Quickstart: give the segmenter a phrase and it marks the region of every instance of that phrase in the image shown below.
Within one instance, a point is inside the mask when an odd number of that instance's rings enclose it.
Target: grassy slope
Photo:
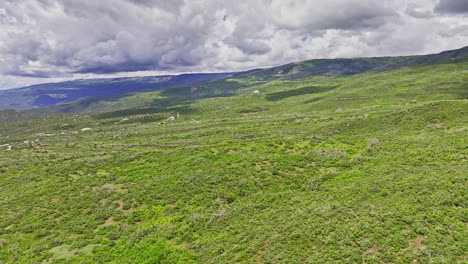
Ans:
[[[0,261],[21,263],[46,260],[59,263],[103,262],[130,263],[142,261],[220,263],[230,262],[301,263],[408,263],[416,260],[420,263],[462,263],[467,261],[467,241],[468,101],[468,64],[463,61],[387,72],[370,72],[354,76],[317,76],[294,80],[273,81],[263,84],[253,77],[242,77],[223,83],[228,90],[211,83],[187,99],[185,87],[148,96],[152,101],[163,105],[76,118],[65,115],[25,121],[0,124],[0,144],[13,143],[13,151],[0,151],[0,237]],[[50,146],[34,149],[25,145],[22,141],[36,139],[39,132],[52,134],[41,139]],[[165,121],[168,116],[181,112],[181,118],[173,122]],[[131,115],[131,121],[120,121],[123,117]],[[80,132],[83,127],[91,127],[91,131]],[[251,94],[256,89],[262,92],[258,95]]]
[[[442,76],[441,71],[457,78],[467,69],[462,65],[468,61],[468,47],[456,50],[443,52],[438,54],[419,56],[368,58],[346,59],[328,59],[304,61],[266,69],[252,71],[236,74],[231,79],[222,79],[223,74],[214,75],[219,77],[204,83],[200,82],[196,84],[186,84],[182,82],[165,87],[161,92],[161,88],[149,92],[125,93],[110,97],[94,97],[78,101],[32,110],[32,112],[45,114],[68,113],[105,112],[141,107],[139,108],[172,104],[191,103],[202,98],[217,97],[228,97],[238,95],[237,90],[258,85],[276,83],[282,89],[289,86],[308,85],[315,85],[318,77],[322,80],[324,75],[328,81],[336,79],[336,76],[350,76],[367,72],[370,80],[363,78],[360,74],[356,80],[364,83],[351,82],[338,93],[347,92],[350,86],[354,92],[357,85],[380,90],[378,94],[382,95],[380,88],[384,88],[395,93],[401,92],[402,97],[408,96],[408,90],[414,87],[405,87],[408,78],[423,78],[418,82],[413,82],[420,85],[426,85],[431,77],[430,75],[434,70],[437,76]],[[391,81],[391,86],[381,82],[373,76],[375,72],[393,71],[399,72],[393,77],[398,79],[394,80],[388,75],[382,76],[377,74],[377,78],[381,78],[386,82]],[[455,83],[443,77],[446,81],[443,85],[450,87]],[[419,89],[420,94],[416,95],[427,97],[431,94]],[[334,88],[342,84],[342,82],[332,82],[329,88]],[[418,68],[420,72],[408,71],[399,71],[408,68]],[[189,91],[194,85],[199,89],[195,94]],[[132,84],[128,82],[128,91],[135,90]],[[298,93],[307,94],[308,90],[299,90]],[[394,89],[396,85],[403,86],[398,90]],[[394,103],[384,99],[384,103]],[[439,84],[441,80],[433,78]],[[283,79],[283,84],[277,81]],[[366,94],[368,98],[373,94]],[[348,77],[345,82],[352,79]],[[363,91],[357,91],[360,95]],[[281,95],[286,97],[287,93]]]
[[[169,88],[173,86],[195,84],[202,82],[211,81],[225,78],[233,74],[231,73],[215,73],[211,74],[185,74],[174,76],[158,76],[140,77],[118,78],[90,79],[69,81],[57,83],[49,83],[34,85],[16,89],[0,90],[0,110],[8,109],[23,110],[40,108],[48,106],[61,105],[57,109],[80,111],[79,107],[68,109],[65,107],[71,102],[80,101],[81,104],[84,101],[94,102],[99,98],[104,98],[112,96],[119,96],[123,94],[147,91],[155,91]]]

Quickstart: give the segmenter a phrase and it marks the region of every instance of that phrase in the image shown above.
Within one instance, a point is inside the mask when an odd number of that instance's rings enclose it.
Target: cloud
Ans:
[[[461,47],[468,43],[468,21],[458,14],[466,11],[465,1],[429,0],[316,0],[253,0],[245,1],[223,0],[170,1],[160,0],[102,0],[98,1],[52,0],[4,0],[0,6],[0,78],[9,78],[0,89],[17,83],[46,81],[50,78],[74,78],[85,75],[99,76],[104,75],[113,76],[128,72],[166,73],[191,72],[236,71],[282,64],[295,61],[317,58],[419,54]]]
[[[464,0],[440,0],[440,2],[436,5],[435,10],[436,12],[443,13],[455,14],[460,13],[468,13],[468,1]]]
[[[392,7],[395,4],[390,1],[353,0],[345,1],[338,0],[318,1],[312,1],[302,0],[296,1],[290,0],[282,1],[274,1],[268,10],[274,23],[280,27],[287,29],[310,30],[344,29],[344,30],[364,28],[375,28],[385,23],[385,17],[396,16],[398,12]]]
[[[406,8],[405,10],[405,14],[411,17],[423,19],[426,19],[434,17],[434,13],[432,9],[434,7],[430,4],[422,6],[413,3],[409,3]],[[431,9],[426,8],[429,6]]]

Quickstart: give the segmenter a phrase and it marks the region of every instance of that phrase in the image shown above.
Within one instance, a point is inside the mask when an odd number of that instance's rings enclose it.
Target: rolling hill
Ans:
[[[233,74],[141,91],[88,98],[23,112],[5,111],[0,128],[0,230],[0,261],[7,263],[344,263],[464,263],[468,261],[468,176],[468,48],[433,55],[390,58],[315,60]]]
[[[278,80],[291,80],[305,78],[311,76],[347,76],[359,74],[369,71],[377,72],[395,70],[427,65],[431,65],[461,60],[468,60],[468,46],[457,50],[447,51],[437,54],[418,56],[345,59],[325,59],[304,61],[266,69],[259,69],[237,73],[189,74],[174,76],[162,76],[126,78],[93,79],[41,84],[27,87],[7,90],[0,90],[0,110],[10,109],[17,110],[24,110],[48,107],[43,113],[62,113],[103,112],[151,104],[151,101],[145,100],[120,105],[115,102],[137,93],[146,91],[151,92],[160,91],[164,93],[175,94],[168,89],[179,88],[175,90],[184,92],[181,96],[191,97],[191,93],[186,91],[194,85],[199,84],[212,87],[217,86],[223,90],[232,88],[226,81],[230,79],[242,80],[244,85],[260,84]],[[227,95],[226,91],[221,91],[213,96],[223,93]],[[108,106],[110,101],[114,102],[112,106]],[[104,106],[99,106],[100,102]]]
[[[19,110],[23,110],[54,105],[81,100],[87,98],[96,98],[108,96],[117,95],[147,90],[156,90],[169,87],[176,85],[193,84],[220,79],[232,75],[231,73],[220,73],[218,74],[185,74],[174,76],[160,76],[142,77],[120,78],[92,79],[87,79],[63,82],[59,83],[49,83],[8,90],[0,90],[0,110],[10,109]]]

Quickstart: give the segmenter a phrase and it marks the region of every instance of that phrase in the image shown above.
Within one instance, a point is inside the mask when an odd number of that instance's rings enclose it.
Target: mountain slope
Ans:
[[[191,85],[177,85],[167,89],[71,103],[37,110],[52,113],[76,110],[95,113],[81,114],[60,114],[0,123],[0,222],[0,260],[6,263],[359,263],[466,263],[468,247],[468,178],[468,60],[453,54],[445,58],[388,69],[349,75],[312,75],[301,78],[265,80],[263,75],[239,74],[220,80],[196,84],[196,92]],[[17,112],[9,111],[6,116],[21,119]],[[98,113],[108,108],[119,111]]]
[[[312,60],[294,63],[262,70],[246,73],[241,73],[237,75],[252,76],[262,80],[286,79],[287,80],[301,78],[309,76],[326,75],[353,75],[363,73],[367,71],[374,70],[380,71],[389,70],[400,69],[408,67],[431,65],[439,63],[444,63],[459,59],[467,60],[468,56],[468,46],[460,49],[442,52],[438,54],[423,55],[417,56],[385,57],[373,58],[337,59],[330,59]]]
[[[176,85],[192,84],[220,79],[232,75],[231,73],[221,73],[217,74],[186,74],[175,76],[163,76],[141,77],[79,80],[57,83],[40,84],[22,88],[7,90],[0,90],[0,110],[8,109],[23,110],[60,104],[80,100],[87,98],[95,98],[129,93],[147,90],[158,90]]]
[[[437,262],[457,263],[466,260],[467,231],[465,215],[468,206],[466,202],[467,140],[466,134],[468,107],[466,100],[451,100],[395,107],[365,108],[342,111],[291,111],[244,113],[233,112],[213,115],[208,104],[199,108],[205,112],[183,113],[180,119],[170,122],[158,114],[155,119],[150,114],[143,116],[129,115],[129,121],[121,121],[121,117],[100,115],[85,117],[60,116],[0,125],[1,142],[13,145],[12,151],[0,151],[0,209],[5,213],[0,215],[0,239],[4,240],[0,256],[6,262],[34,262],[49,261],[53,263],[114,262],[131,263],[143,261],[197,263],[280,262],[286,258],[288,262],[325,263],[385,262],[404,263],[416,260],[420,263]],[[37,138],[48,145],[44,147],[27,146],[21,142]],[[291,101],[280,99],[285,109],[295,107]],[[231,98],[225,98],[224,106],[234,107],[237,103],[228,104]]]
[[[334,110],[338,108],[357,108],[361,106],[397,104],[404,104],[409,103],[413,100],[424,101],[447,99],[463,99],[468,97],[468,57],[449,57],[457,59],[431,59],[435,64],[423,63],[414,63],[411,67],[407,66],[395,67],[391,69],[366,71],[365,73],[350,75],[311,75],[301,78],[286,78],[278,77],[265,81],[265,75],[257,71],[246,74],[238,74],[225,79],[204,83],[197,84],[195,92],[191,91],[192,85],[184,86],[176,86],[158,91],[128,94],[116,97],[89,99],[36,110],[33,112],[46,114],[84,112],[95,112],[124,111],[131,108],[140,108],[141,112],[165,111],[170,106],[183,106],[185,110],[190,109],[201,99],[213,98],[210,102],[212,109],[218,107],[222,110],[222,103],[226,101],[237,101],[238,105],[232,106],[241,111],[259,111],[266,109],[282,111],[284,106],[282,99],[298,103],[292,104],[294,108],[308,108],[316,110]],[[255,90],[261,91],[260,95],[254,96],[250,95]],[[267,73],[278,70],[268,69]],[[254,108],[247,105],[256,105]],[[332,59],[330,62],[337,63]]]
[[[190,88],[195,84],[218,81],[218,89],[231,89],[230,84],[225,82],[231,78],[242,81],[243,85],[252,85],[265,83],[277,80],[291,80],[303,78],[310,76],[331,76],[335,75],[344,76],[356,75],[370,71],[385,71],[411,68],[457,61],[463,61],[468,59],[468,46],[457,50],[447,51],[437,54],[417,56],[344,59],[325,59],[304,61],[266,69],[260,69],[237,73],[201,74],[188,74],[176,76],[164,76],[129,78],[100,79],[80,80],[58,83],[34,85],[29,87],[0,91],[0,110],[8,109],[23,110],[51,106],[53,107],[40,112],[53,113],[62,113],[100,111],[109,111],[140,106],[150,103],[144,99],[139,106],[137,102],[123,104],[113,103],[104,107],[96,106],[97,104],[110,101],[114,102],[133,93],[147,91],[159,91],[177,87],[181,88],[185,86]],[[187,93],[189,98],[191,93]]]

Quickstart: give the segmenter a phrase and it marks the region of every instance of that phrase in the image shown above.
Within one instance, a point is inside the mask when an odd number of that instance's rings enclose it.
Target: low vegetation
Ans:
[[[0,145],[7,144],[12,148],[0,147],[0,263],[235,263],[466,263],[468,247],[467,173],[468,169],[468,64],[462,60],[430,65],[419,65],[405,69],[367,72],[355,75],[307,76],[295,79],[264,80],[265,76],[253,74],[200,84],[194,93],[189,85],[167,90],[129,95],[93,104],[93,112],[103,108],[116,112],[72,115],[64,114],[0,123]],[[137,98],[147,98],[141,105]]]

